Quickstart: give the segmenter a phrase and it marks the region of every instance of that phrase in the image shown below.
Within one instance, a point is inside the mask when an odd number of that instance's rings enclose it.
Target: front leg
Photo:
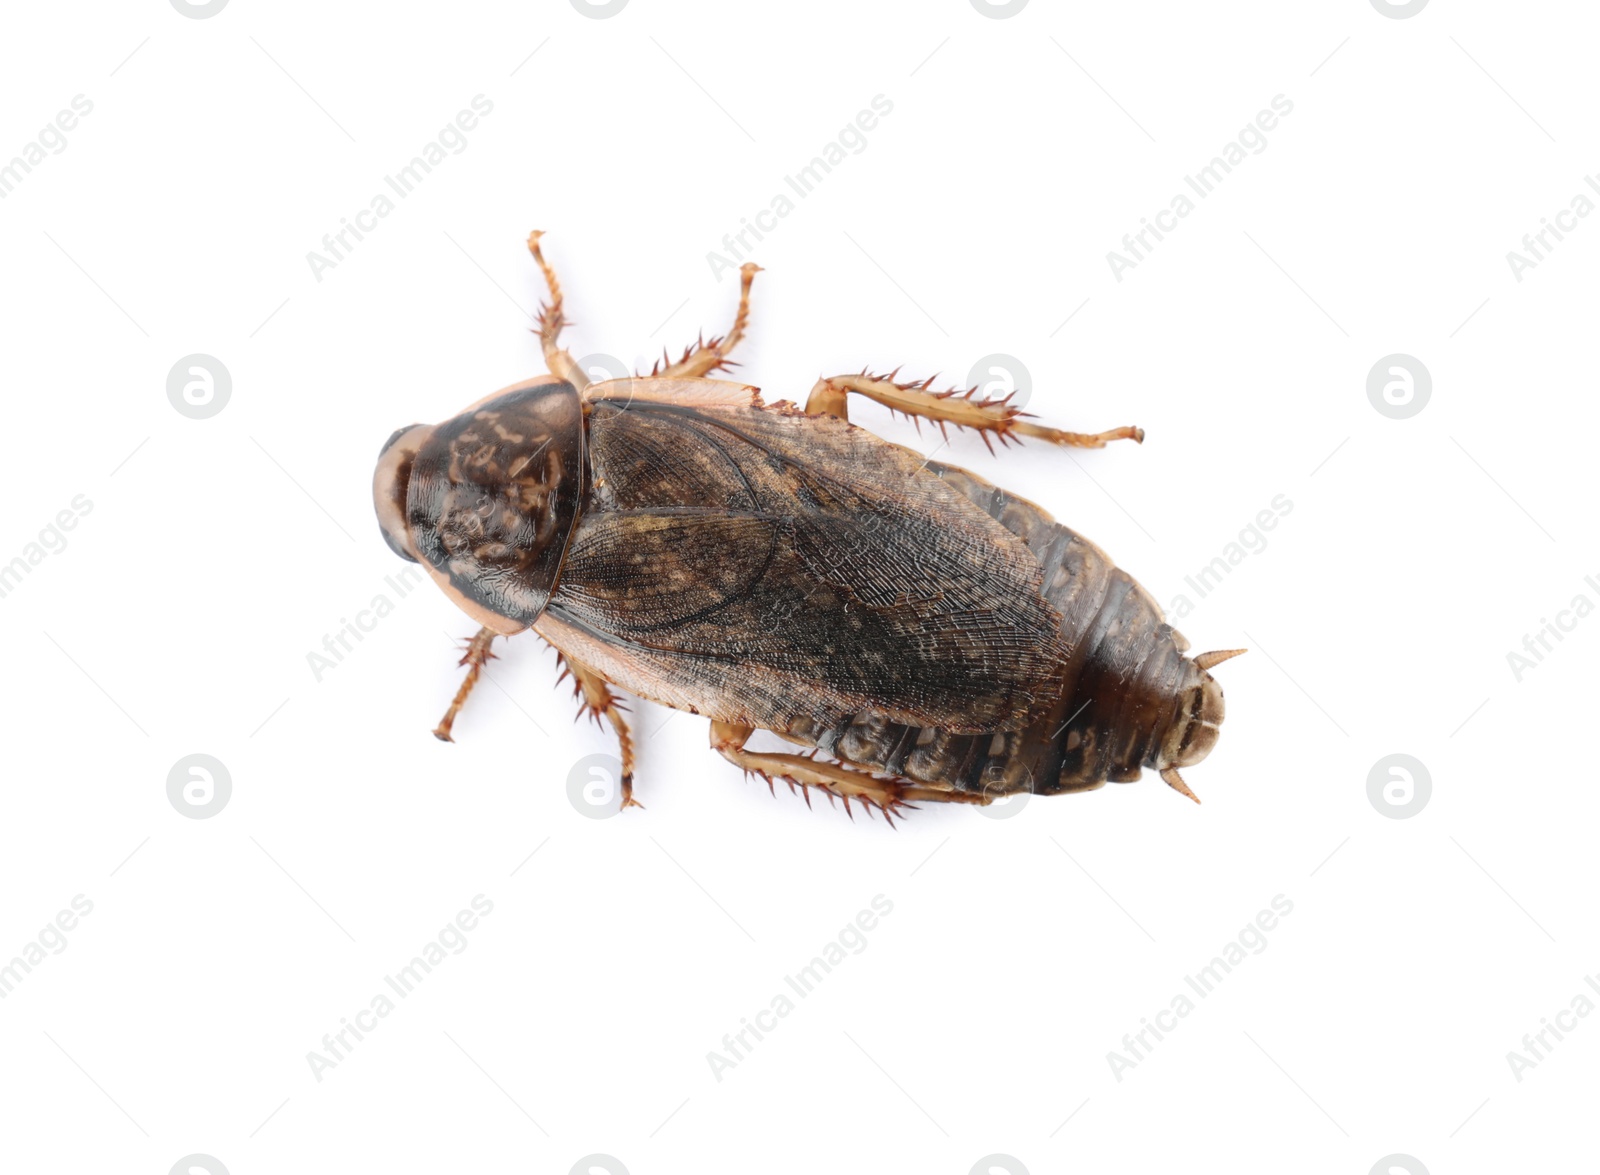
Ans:
[[[987,445],[992,434],[1004,444],[1014,436],[1032,436],[1054,444],[1090,448],[1102,448],[1108,441],[1122,439],[1144,440],[1143,428],[1127,426],[1095,434],[1069,432],[1031,423],[1006,399],[974,398],[976,387],[960,395],[955,389],[938,393],[929,390],[933,379],[908,383],[894,382],[893,375],[877,377],[864,374],[829,377],[819,380],[809,395],[806,412],[832,415],[848,420],[847,393],[857,393],[911,417],[933,420],[943,430],[946,424],[978,430]]]
[[[468,667],[468,671],[446,713],[432,733],[442,741],[453,742],[452,731],[454,721],[474,687],[487,661],[495,657],[491,650],[492,641],[500,634],[484,626],[477,634],[466,642],[464,653],[459,664]]]
[[[550,295],[550,302],[541,306],[538,321],[538,332],[549,372],[571,384],[581,392],[589,383],[587,375],[572,356],[559,345],[559,335],[567,323],[564,312],[564,298],[555,272],[545,259],[539,243],[543,232],[535,230],[530,235],[527,242],[530,252],[543,273]]]

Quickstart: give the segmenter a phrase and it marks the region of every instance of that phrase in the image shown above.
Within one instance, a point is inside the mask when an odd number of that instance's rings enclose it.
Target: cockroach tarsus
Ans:
[[[1137,426],[1080,434],[1038,424],[1009,402],[867,372],[818,379],[802,409],[787,400],[766,404],[755,387],[708,377],[723,369],[748,326],[755,264],[742,266],[738,309],[731,329],[638,376],[594,384],[558,340],[566,322],[561,286],[534,232],[527,243],[550,291],[536,325],[549,374],[496,391],[445,422],[398,429],[383,447],[374,476],[374,504],[385,540],[399,556],[418,563],[480,627],[460,658],[467,674],[434,734],[446,741],[498,638],[531,629],[555,648],[584,715],[610,723],[620,741],[622,806],[633,806],[634,740],[616,689],[709,719],[711,748],[747,773],[800,788],[892,818],[920,802],[988,803],[1009,793],[1058,794],[1136,780],[1146,767],[1198,803],[1179,771],[1209,754],[1224,716],[1223,692],[1208,670],[1243,650],[1186,655],[1189,643],[1165,621],[1155,600],[1100,549],[1035,506],[960,468],[931,460],[848,423],[848,396],[861,395],[915,420],[976,430],[991,447],[1027,437],[1085,449],[1144,436]],[[804,753],[750,750],[747,742],[760,729],[806,749]]]

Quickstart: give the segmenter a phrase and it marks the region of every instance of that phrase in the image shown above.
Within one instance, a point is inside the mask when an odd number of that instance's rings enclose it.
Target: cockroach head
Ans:
[[[549,376],[502,389],[438,425],[413,425],[395,431],[381,450],[373,480],[374,506],[385,541],[399,556],[421,564],[457,605],[485,627],[507,634],[526,629],[541,613],[554,587],[584,493],[585,441],[582,403],[575,387]]]
[[[374,506],[383,536],[390,549],[408,561],[417,562],[405,526],[407,490],[415,457],[423,442],[432,431],[431,425],[413,424],[397,429],[382,446],[374,475],[373,486]]]

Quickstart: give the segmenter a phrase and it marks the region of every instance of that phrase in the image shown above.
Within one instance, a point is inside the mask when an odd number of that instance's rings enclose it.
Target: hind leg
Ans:
[[[882,811],[889,822],[906,807],[900,786],[896,781],[879,778],[867,772],[790,753],[756,752],[745,749],[745,744],[755,729],[714,720],[710,723],[710,745],[723,757],[746,772],[760,775],[771,786],[775,777],[806,789],[809,806],[809,788],[817,787],[844,800],[846,812],[853,816],[849,801],[856,798],[870,812],[872,806]]]
[[[904,816],[905,809],[916,806],[911,801],[990,803],[992,797],[915,785],[909,781],[877,775],[868,770],[845,763],[832,763],[803,755],[778,752],[756,752],[745,749],[745,744],[755,729],[714,720],[710,724],[710,746],[735,766],[766,779],[770,788],[775,777],[804,788],[809,806],[809,788],[816,787],[843,800],[846,811],[853,817],[850,800],[857,799],[868,812],[877,807],[892,826],[894,815]]]
[[[847,393],[855,392],[911,417],[933,420],[943,429],[947,424],[978,430],[988,445],[991,434],[1004,443],[1013,437],[1030,436],[1055,444],[1098,449],[1111,440],[1131,439],[1141,443],[1145,434],[1140,427],[1127,426],[1095,434],[1070,432],[1031,423],[1019,410],[1002,399],[974,399],[975,388],[959,395],[954,389],[940,393],[929,391],[933,379],[911,383],[896,383],[891,376],[844,375],[820,379],[809,395],[806,410],[811,413],[824,413],[847,419]]]

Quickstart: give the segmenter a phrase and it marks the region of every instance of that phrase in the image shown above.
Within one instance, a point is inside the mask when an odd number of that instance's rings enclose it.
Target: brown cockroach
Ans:
[[[445,740],[497,637],[532,629],[558,650],[586,712],[610,720],[620,740],[623,807],[634,804],[631,731],[611,687],[710,719],[711,747],[741,769],[894,814],[918,800],[988,803],[1000,795],[1074,792],[1137,779],[1146,766],[1193,799],[1178,770],[1204,759],[1224,717],[1223,692],[1208,670],[1241,649],[1192,656],[1151,596],[1097,547],[1035,506],[961,469],[931,460],[846,422],[851,392],[905,414],[1007,440],[1024,437],[1091,449],[1144,434],[1133,426],[1081,435],[1035,424],[1005,400],[977,398],[863,373],[820,379],[804,405],[764,403],[757,388],[707,377],[722,368],[746,329],[755,265],[745,265],[732,329],[644,376],[594,383],[557,341],[565,323],[561,288],[534,232],[527,242],[551,292],[537,323],[549,374],[496,391],[443,423],[400,428],[382,448],[374,478],[374,504],[385,540],[399,556],[417,562],[481,629],[466,645],[467,677],[434,735]],[[811,750],[809,754],[751,751],[745,743],[758,728]]]

